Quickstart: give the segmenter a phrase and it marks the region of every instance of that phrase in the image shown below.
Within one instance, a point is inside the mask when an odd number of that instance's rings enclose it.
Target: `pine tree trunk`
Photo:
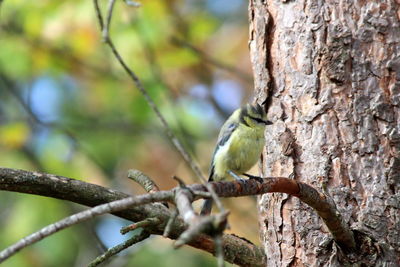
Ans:
[[[347,258],[332,241],[328,230],[315,212],[297,199],[283,194],[266,194],[259,199],[260,236],[268,258],[267,266],[339,266],[354,261],[371,266],[400,266],[400,112],[400,1],[386,0],[377,1],[353,0],[330,1],[316,0],[275,0],[271,1],[251,0],[249,6],[250,32],[250,48],[255,80],[255,90],[260,103],[270,94],[272,100],[268,115],[275,125],[267,127],[267,145],[263,157],[263,176],[286,176],[306,183],[331,196],[334,200],[338,209],[354,231],[359,248],[357,260]]]

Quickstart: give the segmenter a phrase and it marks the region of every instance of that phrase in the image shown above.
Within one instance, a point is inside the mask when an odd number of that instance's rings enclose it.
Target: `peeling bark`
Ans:
[[[254,73],[256,93],[258,97],[272,97],[268,115],[274,122],[266,136],[268,145],[263,156],[263,176],[280,176],[291,177],[320,189],[332,197],[343,217],[355,232],[360,252],[353,261],[374,266],[398,266],[400,262],[400,133],[399,127],[400,83],[400,1],[352,1],[348,0],[332,1],[311,0],[291,1],[271,1],[251,0],[249,4],[250,32],[250,50]],[[266,263],[270,266],[338,266],[352,261],[338,250],[330,241],[329,234],[323,223],[312,210],[294,198],[278,193],[265,195],[259,198],[260,235],[268,258]]]

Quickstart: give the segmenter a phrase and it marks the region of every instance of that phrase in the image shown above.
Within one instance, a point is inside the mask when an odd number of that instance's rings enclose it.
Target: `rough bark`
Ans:
[[[399,110],[400,98],[400,1],[354,1],[350,0],[332,1],[312,0],[290,1],[271,1],[251,0],[249,6],[250,30],[250,52],[254,70],[255,88],[258,98],[270,96],[271,104],[268,113],[274,124],[266,134],[268,145],[263,156],[264,176],[286,176],[307,183],[330,195],[336,203],[338,209],[354,231],[358,245],[356,256],[350,259],[331,242],[329,235],[321,220],[312,210],[294,198],[283,194],[267,194],[259,199],[260,235],[268,258],[266,263],[270,266],[338,266],[351,262],[363,263],[370,266],[398,266],[400,262],[400,154]]]

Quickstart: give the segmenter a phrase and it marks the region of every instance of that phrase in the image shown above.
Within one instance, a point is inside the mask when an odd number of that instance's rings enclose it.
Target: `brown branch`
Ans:
[[[339,213],[333,200],[328,196],[320,192],[308,185],[288,178],[278,177],[264,177],[262,183],[257,182],[256,179],[250,179],[241,181],[227,182],[216,182],[212,183],[214,190],[219,197],[234,197],[250,195],[254,195],[277,192],[282,193],[286,193],[299,198],[303,202],[313,208],[323,220],[331,233],[334,239],[340,247],[348,251],[354,250],[356,246],[353,234],[347,224]],[[194,185],[190,187],[193,190],[201,190],[201,185]]]
[[[136,223],[131,224],[120,229],[120,233],[124,235],[125,234],[131,231],[135,230],[139,228],[145,228],[151,226],[156,225],[161,223],[159,219],[157,218],[148,218],[146,219]]]
[[[286,178],[265,178],[262,183],[252,179],[240,181],[209,183],[219,197],[235,197],[277,192],[287,193],[297,197],[315,209],[323,219],[338,245],[347,250],[355,249],[355,243],[352,233],[337,210],[333,201],[329,198],[308,185]],[[0,190],[15,191],[54,197],[68,200],[87,205],[93,205],[93,201],[105,203],[117,199],[127,197],[125,194],[98,186],[59,176],[4,168],[0,168]],[[171,213],[161,205],[148,204],[142,206],[132,207],[114,214],[135,221],[139,221],[151,217],[158,217],[162,223],[145,230],[155,234],[162,234],[165,226],[170,217]],[[225,260],[238,264],[237,260],[243,263],[239,265],[247,265],[249,260],[249,253],[258,257],[255,261],[259,264],[263,257],[258,248],[251,244],[234,238],[230,235],[223,235],[224,250],[227,256]],[[147,199],[143,203],[148,203],[156,201],[172,201],[174,195],[171,191],[161,191],[136,197],[129,199]],[[215,247],[212,241],[206,237],[201,235],[187,244],[210,252],[215,253]],[[182,221],[177,217],[171,230],[170,238],[176,239],[186,230]],[[235,244],[237,242],[241,250],[247,248],[247,253],[239,260],[240,256],[228,253],[234,251],[239,252]],[[207,191],[206,186],[199,184],[186,187],[191,191]],[[126,207],[135,204],[131,201]],[[109,202],[108,207],[113,205]]]
[[[128,171],[128,178],[131,179],[140,185],[149,193],[156,192],[160,191],[159,187],[157,186],[153,180],[142,172],[138,170],[137,170],[132,169]]]
[[[89,206],[94,206],[129,197],[129,195],[96,185],[73,179],[55,175],[4,168],[0,168],[0,190],[12,191],[46,196],[69,201]],[[226,261],[242,266],[264,266],[264,253],[262,249],[247,241],[233,235],[223,235],[223,242]],[[167,209],[161,204],[155,203],[132,207],[112,214],[133,221],[139,221],[149,218],[159,218],[162,223],[145,228],[151,234],[162,235],[164,231],[165,226],[174,212]],[[213,239],[206,235],[202,234],[187,244],[191,246],[213,254],[215,253],[215,247]],[[169,239],[177,239],[186,229],[185,224],[181,218],[177,217],[171,224],[169,235]],[[170,191],[161,191],[154,194],[158,194]],[[206,191],[206,187],[202,186],[203,191]],[[163,202],[166,198],[159,198]]]

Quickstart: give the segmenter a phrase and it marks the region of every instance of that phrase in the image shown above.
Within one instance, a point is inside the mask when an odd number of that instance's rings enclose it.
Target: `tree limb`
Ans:
[[[94,206],[129,197],[127,194],[117,191],[81,181],[61,176],[21,170],[4,168],[0,168],[0,190],[10,191],[33,194],[71,201],[80,204],[88,206]],[[264,266],[264,254],[263,250],[245,239],[232,235],[222,235],[226,261],[242,266]],[[134,222],[141,221],[147,218],[158,218],[161,223],[145,229],[151,234],[162,235],[166,225],[173,212],[166,209],[164,205],[156,203],[154,204],[146,204],[129,208],[112,214]],[[206,235],[202,234],[190,241],[187,245],[215,254],[215,246],[212,238]],[[186,225],[180,217],[176,217],[171,223],[168,238],[176,240],[186,229]],[[205,186],[199,185],[204,191],[206,190]],[[170,191],[161,191],[154,194],[157,194]]]
[[[287,193],[297,197],[315,209],[323,219],[338,245],[346,250],[353,250],[355,246],[353,234],[336,209],[334,202],[327,196],[307,185],[291,179],[275,177],[276,178],[264,178],[262,183],[252,179],[240,181],[210,183],[214,190],[219,197],[233,197],[278,192]],[[128,195],[99,186],[60,176],[4,168],[0,168],[0,190],[4,190],[43,195],[63,199],[90,206],[106,203],[111,207],[110,201],[128,197]],[[248,242],[231,235],[224,235],[223,240],[226,253],[226,260],[241,265],[248,265],[250,260],[249,253],[253,254],[252,263],[257,265],[263,262],[263,255],[259,248]],[[147,204],[112,213],[135,222],[154,217],[160,219],[160,224],[146,230],[153,234],[162,235],[166,224],[171,216],[171,212],[162,205]],[[171,201],[174,195],[171,191],[161,191],[130,198],[134,199],[147,199],[139,203],[149,203],[153,201]],[[210,252],[215,253],[215,246],[211,239],[203,235],[200,235],[187,244]],[[180,218],[175,218],[169,237],[176,240],[186,228],[184,224]],[[207,191],[206,186],[199,184],[195,184],[187,187],[190,191]],[[246,253],[238,258],[238,254],[229,254],[234,251],[246,249]]]

